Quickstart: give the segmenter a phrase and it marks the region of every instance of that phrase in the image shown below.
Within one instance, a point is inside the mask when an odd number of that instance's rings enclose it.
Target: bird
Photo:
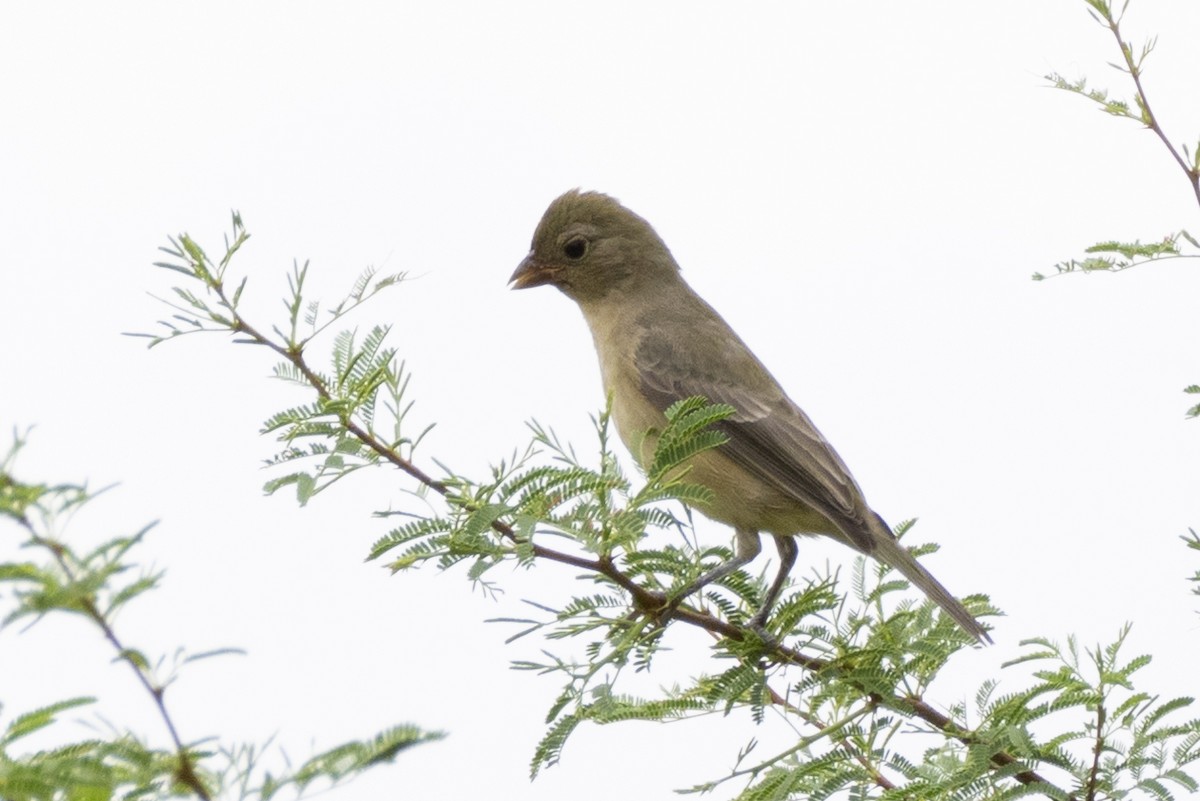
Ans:
[[[666,426],[665,410],[678,401],[697,396],[734,408],[732,415],[715,424],[727,441],[692,457],[687,464],[688,481],[708,488],[712,500],[697,511],[734,529],[734,555],[681,591],[680,599],[748,564],[761,550],[760,533],[772,535],[782,563],[750,626],[762,632],[770,610],[784,587],[797,556],[796,536],[826,535],[899,571],[981,644],[992,640],[977,619],[902,546],[882,517],[870,508],[860,487],[829,442],[722,317],[686,283],[671,252],[651,224],[607,194],[576,189],[562,194],[550,204],[535,229],[530,250],[509,279],[513,290],[552,285],[578,304],[593,337],[603,384],[619,436],[643,469],[653,458],[654,433]]]

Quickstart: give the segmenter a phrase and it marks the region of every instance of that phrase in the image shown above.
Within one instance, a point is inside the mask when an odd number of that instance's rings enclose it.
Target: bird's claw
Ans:
[[[683,596],[670,597],[667,593],[659,591],[645,590],[643,594],[635,599],[635,605],[638,611],[650,617],[660,626],[665,624],[675,612],[683,600]]]
[[[769,650],[773,650],[777,648],[781,645],[781,641],[768,631],[765,624],[765,620],[761,619],[757,614],[746,623],[745,628],[751,632],[762,641],[765,649]]]

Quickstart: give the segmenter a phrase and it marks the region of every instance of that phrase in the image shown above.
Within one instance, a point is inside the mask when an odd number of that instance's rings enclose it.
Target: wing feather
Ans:
[[[866,518],[870,513],[858,487],[843,462],[807,416],[786,394],[749,350],[718,318],[720,330],[679,343],[666,339],[649,324],[635,351],[635,365],[643,394],[662,411],[680,399],[699,395],[732,406],[737,413],[717,425],[729,439],[720,452],[747,472],[829,519],[857,547],[868,554],[875,549]],[[734,383],[733,376],[746,377],[743,383]]]

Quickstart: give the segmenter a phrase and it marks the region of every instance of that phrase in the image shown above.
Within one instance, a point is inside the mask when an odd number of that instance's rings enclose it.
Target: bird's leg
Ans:
[[[674,608],[687,597],[709,584],[722,579],[754,559],[761,551],[760,539],[757,530],[737,528],[735,532],[735,556],[699,577],[677,593],[672,593],[673,597],[670,608]]]
[[[774,535],[774,540],[780,556],[780,567],[762,604],[750,621],[750,626],[755,629],[763,630],[770,611],[782,590],[790,572],[796,561],[798,548],[794,536]]]

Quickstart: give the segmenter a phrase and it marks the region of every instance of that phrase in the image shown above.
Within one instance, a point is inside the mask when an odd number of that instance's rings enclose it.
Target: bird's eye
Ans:
[[[587,240],[581,237],[575,237],[566,242],[563,247],[563,252],[569,259],[578,260],[584,256],[587,250]]]

